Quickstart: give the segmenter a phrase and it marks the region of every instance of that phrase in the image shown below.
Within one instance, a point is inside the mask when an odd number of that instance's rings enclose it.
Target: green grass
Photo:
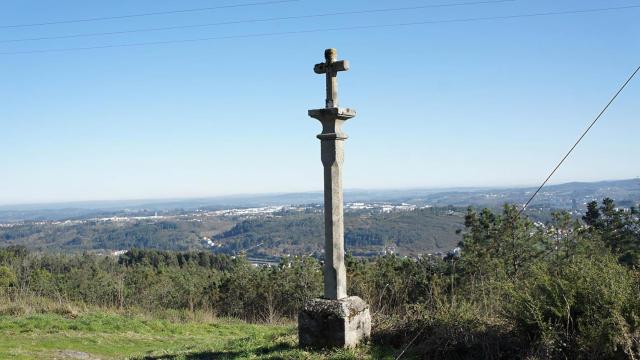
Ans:
[[[390,354],[374,347],[366,347],[353,351],[344,350],[320,352],[309,352],[297,348],[296,330],[294,325],[254,325],[234,320],[220,319],[204,322],[177,322],[101,312],[91,312],[71,318],[54,314],[37,314],[25,316],[0,316],[0,359],[378,359],[393,358]]]

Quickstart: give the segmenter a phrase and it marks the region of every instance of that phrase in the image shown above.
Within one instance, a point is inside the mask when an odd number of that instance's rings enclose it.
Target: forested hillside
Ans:
[[[95,250],[111,250],[135,248],[142,248],[187,251],[203,249],[202,236],[218,232],[232,225],[226,221],[214,219],[207,222],[185,221],[153,221],[149,220],[120,222],[92,221],[77,224],[29,223],[4,228],[0,228],[0,246],[21,245],[33,250],[55,251],[68,250],[74,251]]]
[[[438,209],[430,208],[411,211],[388,213],[351,212],[345,213],[345,244],[347,251],[355,255],[373,255],[380,254],[387,250],[414,255],[438,252],[445,252],[455,247],[462,238],[458,231],[463,228],[463,216],[450,209]],[[292,214],[287,216],[245,220],[214,238],[222,244],[222,251],[229,253],[244,252],[257,255],[298,254],[310,254],[322,252],[324,238],[323,215],[317,212],[309,214]]]
[[[274,215],[238,217],[195,217],[183,216],[164,219],[147,218],[143,220],[129,219],[114,221],[50,222],[36,222],[0,227],[0,246],[21,245],[33,250],[54,251],[117,250],[134,248],[185,251],[205,250],[229,254],[244,253],[257,256],[269,256],[318,254],[322,251],[323,227],[322,213],[312,207],[312,211],[298,212],[281,212]],[[404,254],[418,254],[450,250],[461,240],[461,236],[455,232],[463,227],[462,213],[447,208],[431,209],[398,211],[387,213],[375,211],[355,211],[346,213],[345,238],[347,250],[357,255],[375,255],[391,250]]]

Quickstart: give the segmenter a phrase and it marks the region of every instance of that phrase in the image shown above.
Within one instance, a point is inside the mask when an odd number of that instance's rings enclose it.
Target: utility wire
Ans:
[[[199,24],[147,28],[107,32],[76,34],[56,36],[27,38],[18,39],[0,40],[0,43],[19,42],[61,39],[102,36],[135,33],[159,31],[185,29],[250,23],[267,22],[289,20],[350,15],[380,13],[394,12],[432,8],[457,7],[462,6],[490,4],[494,4],[519,1],[517,0],[494,0],[492,1],[483,1],[463,2],[443,4],[434,4],[418,6],[389,8],[359,10],[324,13],[292,16],[278,17],[260,18]]]
[[[640,8],[640,5],[633,5],[629,6],[586,9],[565,11],[547,12],[514,15],[468,18],[424,21],[386,24],[326,28],[305,30],[234,35],[188,39],[148,42],[80,47],[7,52],[0,52],[0,55],[12,55],[42,53],[81,51],[112,48],[131,47],[138,47],[156,45],[199,42],[217,40],[266,37],[325,32],[361,30],[370,29],[403,27],[432,24],[476,22],[481,21],[500,20],[504,20],[520,18],[528,18],[563,15],[592,13],[636,8]]]
[[[401,352],[395,359],[396,360],[400,360],[405,353],[417,339],[422,333],[426,328],[426,327],[427,326],[423,327],[422,328],[416,335],[406,346]]]
[[[520,211],[518,215],[519,216],[525,211],[527,207],[554,174],[578,145],[591,129],[608,109],[616,99],[633,79],[640,70],[640,66],[638,66],[632,74],[628,78],[619,89],[607,104],[596,117],[571,148],[540,186],[523,207]],[[402,351],[394,360],[400,360],[405,353],[423,332],[426,328],[426,325],[415,335]]]
[[[270,1],[256,2],[240,4],[225,5],[210,7],[196,8],[165,11],[143,13],[123,15],[104,17],[98,17],[79,19],[54,21],[37,23],[6,25],[0,25],[0,28],[17,28],[64,24],[75,23],[99,21],[112,20],[130,18],[162,15],[184,13],[199,12],[223,9],[237,8],[257,6],[296,2],[302,0],[272,0]]]
[[[626,81],[619,89],[616,93],[602,110],[591,123],[574,144],[571,148],[543,182],[522,208],[519,213],[520,216],[527,208],[541,190],[560,167],[592,128],[604,114],[620,94],[632,80],[640,70],[640,65],[636,69]]]

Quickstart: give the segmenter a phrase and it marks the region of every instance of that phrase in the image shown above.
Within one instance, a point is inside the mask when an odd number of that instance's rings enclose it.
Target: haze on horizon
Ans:
[[[640,58],[640,8],[593,13],[490,21],[458,22],[352,31],[335,31],[152,46],[0,56],[4,76],[0,86],[0,204],[107,200],[204,197],[230,194],[317,191],[323,187],[318,139],[320,124],[306,115],[306,110],[323,106],[325,81],[312,70],[327,47],[337,47],[340,58],[350,60],[353,69],[339,75],[341,104],[358,110],[358,116],[344,125],[347,134],[344,187],[350,189],[433,188],[515,186],[534,186],[539,184],[635,67]],[[497,16],[631,5],[630,1],[520,1],[500,3],[262,23],[111,36],[1,43],[0,52],[79,47],[352,26]],[[634,80],[554,177],[552,183],[637,178],[640,149],[637,145],[640,82]],[[303,1],[267,6],[163,16],[21,28],[4,28],[0,40],[274,17],[379,8],[423,5],[432,1],[404,0],[392,4],[358,0],[347,3],[332,0],[323,3]],[[51,3],[29,0],[0,3],[0,24],[7,25],[202,7],[212,4],[207,0],[88,3],[77,0],[67,0]]]

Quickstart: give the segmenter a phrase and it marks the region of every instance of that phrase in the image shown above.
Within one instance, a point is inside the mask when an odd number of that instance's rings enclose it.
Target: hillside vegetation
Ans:
[[[366,347],[359,353],[319,353],[297,350],[293,326],[285,330],[277,324],[292,324],[304,302],[322,294],[322,266],[318,260],[309,256],[284,258],[278,266],[251,266],[245,258],[207,252],[180,253],[154,250],[132,250],[120,257],[35,253],[18,246],[0,249],[0,317],[0,335],[9,343],[3,352],[50,348],[78,351],[102,342],[109,332],[89,324],[97,320],[83,317],[87,312],[73,309],[103,309],[99,312],[138,319],[146,313],[173,323],[221,324],[214,319],[232,318],[269,326],[255,331],[268,333],[262,339],[243,323],[237,333],[240,339],[203,349],[197,347],[204,342],[199,325],[185,324],[198,329],[160,331],[154,341],[166,340],[167,358],[204,358],[207,351],[229,358],[378,358],[403,354],[403,358],[450,359],[639,359],[640,351],[640,215],[636,209],[618,209],[613,201],[606,198],[601,204],[590,202],[586,215],[578,221],[565,212],[554,213],[550,222],[543,225],[520,216],[517,208],[506,205],[501,212],[467,210],[461,253],[445,257],[427,256],[414,259],[391,255],[368,258],[347,257],[348,294],[360,296],[370,305],[374,325],[372,347]],[[130,332],[131,341],[146,336],[142,325],[124,322],[117,336]],[[60,325],[61,332],[48,330],[47,325],[29,325],[33,321]],[[80,342],[74,338],[95,334],[99,337]],[[43,320],[28,320],[34,313],[46,315]],[[155,329],[164,325],[144,325]],[[163,353],[151,353],[161,359]],[[35,336],[27,337],[32,328]],[[47,336],[55,337],[47,344]]]
[[[24,246],[32,250],[47,251],[73,251],[140,248],[158,249],[180,251],[191,251],[204,248],[202,241],[202,235],[215,233],[229,228],[234,224],[222,219],[214,218],[204,222],[168,220],[157,221],[147,220],[119,222],[101,221],[89,221],[78,224],[27,223],[6,228],[0,228],[0,243],[5,246],[16,245]]]
[[[323,219],[320,211],[307,212],[282,212],[272,216],[263,216],[246,219],[234,217],[181,217],[157,220],[151,219],[123,221],[88,221],[81,223],[28,223],[0,229],[0,244],[5,246],[18,245],[34,250],[53,252],[59,251],[116,250],[135,248],[180,251],[193,251],[206,250],[230,254],[239,254],[280,256],[287,254],[298,255],[319,254],[323,248]],[[449,208],[386,213],[374,212],[350,212],[346,214],[345,237],[347,250],[359,255],[378,255],[391,248],[403,254],[418,254],[451,250],[462,238],[455,232],[463,227],[462,213],[452,214]],[[219,246],[210,248],[204,240],[213,237]]]
[[[345,213],[345,246],[347,251],[355,255],[378,255],[390,249],[402,254],[411,254],[415,255],[447,251],[455,247],[462,238],[458,233],[464,227],[462,214],[447,208],[430,208],[411,211],[385,213],[349,212]],[[239,223],[229,230],[215,237],[222,245],[222,252],[233,253],[243,251],[253,255],[302,254],[318,254],[322,252],[324,241],[323,217],[321,213],[289,214],[285,216],[246,220]]]

